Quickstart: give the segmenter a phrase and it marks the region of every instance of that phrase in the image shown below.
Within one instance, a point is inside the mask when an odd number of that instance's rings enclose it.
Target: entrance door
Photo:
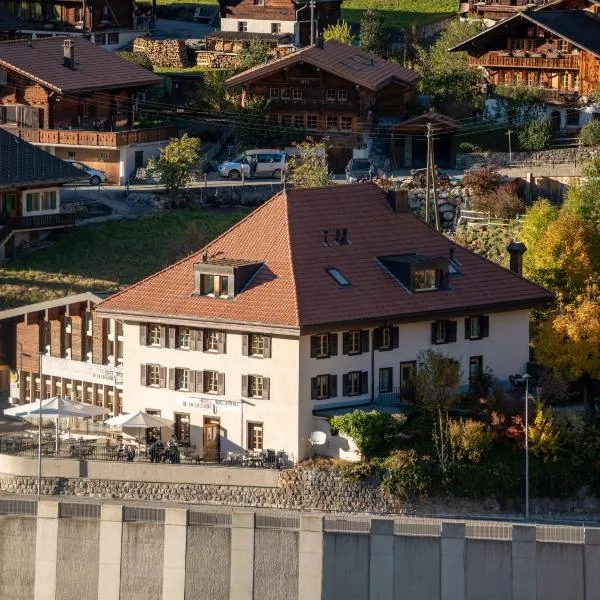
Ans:
[[[205,460],[216,461],[220,461],[220,419],[212,417],[204,417],[203,438],[203,447],[204,451],[203,453]]]
[[[144,151],[135,151],[134,156],[134,165],[135,169],[142,168],[144,165]]]
[[[415,401],[415,390],[416,368],[416,361],[400,362],[400,397],[401,401]]]

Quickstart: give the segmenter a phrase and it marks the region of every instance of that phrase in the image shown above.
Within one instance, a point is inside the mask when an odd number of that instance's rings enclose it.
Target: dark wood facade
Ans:
[[[573,9],[578,10],[584,9],[592,12],[597,13],[599,9],[598,2],[591,0],[564,0],[560,1],[554,0],[469,0],[468,4],[470,12],[484,18],[497,21],[513,16],[519,12],[539,9],[540,10],[550,10],[554,9],[567,10]]]
[[[82,0],[46,0],[42,1],[0,0],[0,8],[13,15],[27,22],[29,26],[36,25],[49,31],[56,29],[78,29],[90,33],[107,29],[124,28],[132,28],[134,24],[134,15],[135,5],[134,0],[104,0],[100,2],[86,2]]]
[[[543,98],[548,102],[560,104],[572,104],[581,96],[585,96],[600,84],[600,58],[598,54],[587,50],[577,45],[576,41],[554,33],[539,22],[532,21],[535,15],[541,13],[532,13],[529,17],[521,15],[487,31],[468,42],[458,46],[453,50],[466,50],[468,54],[468,61],[470,65],[484,68],[490,85],[522,85],[542,90]],[[564,11],[561,15],[566,19],[578,11]],[[595,19],[589,18],[590,25],[600,25],[595,23]]]

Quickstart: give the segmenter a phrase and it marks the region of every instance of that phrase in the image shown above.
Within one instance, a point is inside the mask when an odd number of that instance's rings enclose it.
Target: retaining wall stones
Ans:
[[[582,148],[566,148],[564,149],[559,149],[536,152],[512,152],[512,161],[510,161],[508,152],[494,152],[488,151],[484,152],[462,153],[458,153],[456,157],[456,169],[466,169],[478,163],[487,163],[502,167],[508,167],[512,165],[519,165],[540,166],[556,164],[560,164],[581,163],[597,153],[594,149]]]

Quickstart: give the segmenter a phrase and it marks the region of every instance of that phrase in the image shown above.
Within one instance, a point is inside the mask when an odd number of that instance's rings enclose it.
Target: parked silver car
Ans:
[[[90,185],[99,185],[106,182],[108,178],[105,172],[93,168],[81,162],[73,160],[67,160],[66,162],[83,171],[89,176],[89,181]]]
[[[245,177],[272,177],[276,179],[281,178],[282,172],[287,169],[286,158],[286,152],[275,150],[249,150],[229,161],[226,161],[220,164],[218,170],[220,176],[232,179],[240,179],[243,173]],[[251,164],[253,159],[256,168],[254,173],[252,173]]]

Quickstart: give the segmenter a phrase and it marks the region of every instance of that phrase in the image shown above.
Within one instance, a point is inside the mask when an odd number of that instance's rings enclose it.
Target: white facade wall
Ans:
[[[56,214],[60,212],[60,188],[56,187],[51,187],[47,188],[34,188],[26,190],[21,193],[22,212],[22,216],[31,216],[51,214]],[[50,193],[52,192],[56,193],[56,204],[55,208],[27,211],[27,194],[46,193]]]
[[[135,155],[136,151],[143,151],[143,155],[144,165],[151,158],[156,158],[159,156],[161,149],[169,143],[169,139],[164,141],[145,143],[122,147],[120,149],[120,177],[119,184],[124,185],[128,180],[135,168]]]
[[[226,455],[227,451],[238,451],[248,448],[247,427],[248,422],[263,422],[263,448],[268,449],[283,450],[298,457],[298,340],[291,338],[271,337],[271,358],[256,358],[242,355],[242,333],[226,332],[226,354],[146,346],[139,344],[139,324],[125,322],[124,335],[124,412],[151,409],[160,410],[163,417],[172,419],[175,413],[190,413],[190,431],[191,443],[201,450],[203,433],[202,429],[204,417],[220,417],[221,435],[221,454]],[[223,396],[141,386],[141,364],[157,364],[169,368],[188,368],[192,370],[214,370],[225,374],[225,392]],[[242,375],[260,375],[270,378],[270,400],[242,398]],[[243,401],[235,408],[217,408],[215,413],[195,408],[182,408],[177,406],[178,400],[189,398],[210,398]]]
[[[285,34],[283,33],[293,34],[295,30],[295,21],[290,21],[271,19],[258,19],[230,18],[221,18],[221,31],[239,31],[239,22],[247,22],[247,27],[246,31],[253,33],[272,33],[272,23],[280,23],[280,33]]]

